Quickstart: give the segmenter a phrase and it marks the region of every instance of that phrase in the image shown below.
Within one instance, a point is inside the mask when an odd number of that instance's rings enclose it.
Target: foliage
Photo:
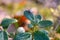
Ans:
[[[41,18],[41,15],[37,15],[35,16],[31,13],[29,11],[25,11],[24,14],[31,22],[32,25],[34,26],[45,27],[53,25],[52,24],[52,22],[48,20],[41,20],[42,16]]]
[[[8,36],[6,32],[5,31],[1,31],[0,29],[0,40],[8,40]]]
[[[1,25],[4,29],[8,28],[9,25],[18,21],[16,19],[12,19],[6,18],[4,20],[3,18]]]
[[[28,24],[28,26],[31,30],[33,32],[28,31],[31,33],[32,37],[32,40],[49,40],[48,34],[47,31],[43,30],[40,30],[41,26],[43,28],[50,26],[52,26],[53,23],[51,21],[47,20],[42,20],[41,17],[42,19],[41,15],[35,15],[28,11],[24,11],[24,13],[25,17],[29,19],[31,22],[31,24]],[[15,36],[14,40],[28,40],[27,39],[30,40],[27,38],[31,37],[27,35],[31,35],[27,33],[26,35],[26,32],[21,34],[20,33]],[[25,39],[25,38],[26,38],[26,39]]]
[[[40,31],[37,31],[33,33],[34,39],[35,40],[49,40],[49,38],[44,32]]]
[[[8,28],[10,24],[16,23],[18,21],[16,19],[12,19],[6,18],[2,20],[1,26],[4,28],[4,31],[0,29],[0,40],[8,40],[8,35],[6,31],[5,30],[6,29]]]
[[[32,35],[31,34],[26,32],[27,33],[20,33],[15,36],[14,40],[32,40]]]

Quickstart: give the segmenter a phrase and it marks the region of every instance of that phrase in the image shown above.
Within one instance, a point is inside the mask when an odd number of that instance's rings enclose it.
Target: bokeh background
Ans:
[[[16,15],[19,16],[23,15],[24,10],[28,8],[30,8],[37,7],[40,15],[42,15],[42,18],[45,19],[50,20],[54,23],[53,28],[54,31],[55,29],[56,33],[55,33],[57,38],[60,38],[60,26],[59,28],[60,24],[60,0],[0,0],[0,24],[1,22],[4,18],[12,18]],[[58,25],[58,26],[57,27],[57,25]],[[49,31],[49,28],[48,29]],[[51,27],[51,29],[52,29],[52,28]]]

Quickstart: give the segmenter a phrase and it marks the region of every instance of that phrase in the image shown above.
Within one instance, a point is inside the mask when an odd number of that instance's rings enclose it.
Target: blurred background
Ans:
[[[50,20],[54,23],[53,28],[54,31],[56,31],[56,37],[58,37],[59,36],[59,39],[60,37],[59,34],[60,35],[60,26],[59,28],[60,24],[60,0],[0,0],[0,24],[4,17],[5,18],[13,18],[15,16],[19,16],[23,15],[24,10],[27,10],[25,9],[30,8],[37,7],[40,15],[42,15],[42,17],[45,21],[45,19]],[[52,28],[51,27],[51,29],[52,29]]]

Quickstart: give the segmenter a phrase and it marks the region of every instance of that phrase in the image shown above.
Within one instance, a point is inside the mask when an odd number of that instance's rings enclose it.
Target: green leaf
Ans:
[[[11,19],[5,18],[4,20],[3,18],[1,25],[4,29],[7,28],[8,28],[9,24],[11,24],[17,22],[17,20],[15,19]]]
[[[46,34],[47,35],[48,35],[48,31],[46,30],[38,30]]]
[[[28,24],[29,29],[30,28],[31,28],[35,27],[31,24]]]
[[[42,20],[44,21],[40,21],[39,24],[40,27],[45,27],[52,26],[53,22],[52,24],[52,21],[46,20]]]
[[[32,21],[33,19],[34,21],[34,17],[33,14],[29,11],[25,10],[27,11],[24,11],[24,13],[25,17]]]
[[[35,24],[38,24],[41,20],[41,16],[40,15],[36,15],[35,18],[35,22],[34,20]]]
[[[14,40],[32,40],[32,35],[29,33],[20,33],[15,36]]]
[[[8,40],[8,36],[6,32],[4,31],[0,31],[0,40]]]
[[[41,15],[37,15],[36,18],[36,19],[41,20]]]
[[[34,39],[35,40],[49,40],[49,37],[44,33],[40,31],[36,31],[33,33]]]

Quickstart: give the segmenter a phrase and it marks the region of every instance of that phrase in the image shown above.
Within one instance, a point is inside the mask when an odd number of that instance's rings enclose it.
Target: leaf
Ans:
[[[29,33],[20,33],[15,36],[14,40],[32,40],[32,35]]]
[[[33,14],[29,11],[24,11],[24,14],[26,18],[32,21],[33,19],[34,21],[34,17]]]
[[[34,39],[35,40],[49,40],[49,37],[44,33],[40,31],[36,31],[33,33]]]
[[[28,24],[29,29],[30,28],[31,28],[35,27],[31,24]]]
[[[45,27],[52,26],[53,23],[51,21],[47,20],[42,20],[44,21],[40,21],[39,24],[40,27]]]
[[[35,18],[35,24],[38,24],[41,20],[41,16],[40,15],[36,15]]]
[[[7,28],[8,28],[9,24],[11,24],[17,22],[17,20],[15,19],[10,19],[7,18],[3,19],[1,24],[4,29]]]
[[[8,36],[6,32],[4,31],[0,31],[0,40],[8,40]]]
[[[47,35],[48,35],[48,31],[46,30],[38,30],[46,34]]]
[[[7,32],[4,31],[4,40],[8,40],[8,37]]]
[[[37,15],[36,18],[37,19],[41,20],[41,15]]]

